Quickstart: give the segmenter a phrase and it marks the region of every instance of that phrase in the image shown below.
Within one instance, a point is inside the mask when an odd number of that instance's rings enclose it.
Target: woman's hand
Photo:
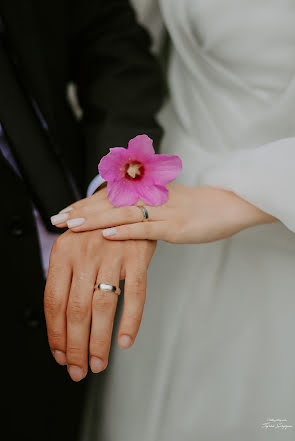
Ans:
[[[159,206],[151,206],[145,205],[149,214],[149,222],[142,222],[143,216],[138,206],[131,206],[119,208],[114,208],[107,199],[105,188],[98,193],[73,205],[71,210],[67,212],[68,216],[67,225],[74,232],[112,227],[116,228],[104,229],[103,234],[105,238],[112,240],[141,239],[162,240],[172,243],[201,243],[215,241],[229,237],[242,230],[255,225],[279,221],[277,219],[244,200],[232,192],[212,187],[188,187],[175,184],[169,184],[169,199],[166,204]],[[140,200],[137,205],[141,205]]]

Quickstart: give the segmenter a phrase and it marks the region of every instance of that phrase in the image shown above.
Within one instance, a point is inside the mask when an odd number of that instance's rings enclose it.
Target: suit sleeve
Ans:
[[[85,132],[86,148],[86,170],[85,177],[87,185],[97,173],[97,165],[101,157],[107,153],[110,147],[127,145],[129,139],[139,134],[146,133],[154,140],[154,146],[157,151],[162,135],[162,131],[155,118],[156,114],[161,106],[165,88],[163,82],[161,71],[157,62],[150,52],[150,39],[146,31],[137,23],[134,11],[127,0],[86,0],[80,1],[76,0],[71,6],[71,18],[70,39],[71,57],[70,68],[72,79],[76,85],[79,102],[83,112],[82,124]]]

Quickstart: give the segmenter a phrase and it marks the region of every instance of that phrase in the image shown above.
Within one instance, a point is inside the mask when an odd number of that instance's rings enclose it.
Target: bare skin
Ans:
[[[55,242],[51,253],[48,277],[46,285],[44,302],[49,344],[54,357],[59,364],[66,365],[70,376],[75,381],[79,381],[87,375],[88,363],[92,371],[96,373],[107,368],[113,326],[113,322],[118,299],[117,294],[109,291],[94,290],[94,286],[101,282],[119,286],[119,280],[125,279],[124,302],[123,312],[117,337],[119,345],[123,348],[128,348],[134,343],[140,324],[145,301],[147,269],[156,246],[156,241],[131,241],[112,243],[105,240],[100,231],[96,230],[79,234],[68,231],[61,235]]]
[[[87,375],[88,363],[93,372],[98,372],[106,368],[108,361],[113,324],[117,301],[117,294],[98,290],[93,292],[94,285],[102,282],[118,286],[120,279],[125,279],[124,308],[118,335],[118,343],[123,348],[129,348],[134,342],[140,325],[145,301],[147,272],[149,264],[156,247],[156,240],[163,240],[172,243],[201,243],[215,241],[227,238],[244,229],[261,224],[279,221],[231,192],[211,187],[187,187],[174,184],[169,184],[169,201],[161,206],[146,206],[150,218],[149,222],[142,222],[143,216],[138,206],[114,208],[107,199],[106,188],[89,197],[78,202],[67,208],[63,216],[58,215],[53,220],[58,227],[65,227],[68,221],[79,219],[80,225],[70,229],[55,242],[51,255],[48,278],[45,293],[45,311],[50,347],[57,362],[68,366],[68,371],[73,381],[79,381]]]
[[[142,212],[135,206],[115,208],[104,198],[106,191],[98,197],[92,196],[87,204],[78,202],[68,214],[68,223],[62,226],[69,226],[73,232],[78,232],[109,227],[117,227],[113,230],[106,230],[105,235],[109,240],[141,239],[162,240],[172,243],[202,243],[220,240],[231,236],[247,228],[260,224],[277,222],[277,219],[244,200],[232,192],[212,187],[188,187],[176,184],[169,184],[169,199],[166,204],[159,206],[151,206],[145,205],[149,214],[149,223],[142,223]],[[74,219],[79,219],[82,223],[78,226],[71,227]],[[138,201],[138,205],[142,205],[143,201]]]

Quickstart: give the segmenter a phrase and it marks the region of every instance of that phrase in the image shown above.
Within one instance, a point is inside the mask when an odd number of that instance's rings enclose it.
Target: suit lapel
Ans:
[[[0,119],[23,177],[30,190],[30,195],[35,202],[45,222],[50,227],[48,217],[75,200],[75,195],[55,146],[53,146],[47,132],[43,130],[33,109],[28,96],[36,101],[49,127],[52,120],[50,107],[51,101],[49,84],[46,72],[42,51],[36,38],[39,32],[34,32],[35,27],[32,0],[0,0],[0,12],[11,49],[8,54],[0,38]],[[10,60],[12,54],[17,68]]]
[[[54,122],[51,103],[51,94],[46,68],[46,61],[40,44],[40,40],[35,37],[39,35],[38,30],[38,26],[35,15],[33,0],[0,0],[0,11],[9,40],[18,65],[22,73],[22,78],[28,91],[35,99],[43,115],[49,126]]]

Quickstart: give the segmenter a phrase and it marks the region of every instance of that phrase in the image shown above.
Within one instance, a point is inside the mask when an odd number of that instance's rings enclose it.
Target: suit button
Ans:
[[[24,314],[25,324],[27,327],[35,329],[40,327],[41,322],[40,321],[36,314],[34,314],[33,309],[31,306],[26,306]]]
[[[24,233],[24,226],[21,220],[21,218],[16,216],[17,217],[13,217],[11,223],[9,227],[10,234],[13,236],[18,237],[23,235]]]

